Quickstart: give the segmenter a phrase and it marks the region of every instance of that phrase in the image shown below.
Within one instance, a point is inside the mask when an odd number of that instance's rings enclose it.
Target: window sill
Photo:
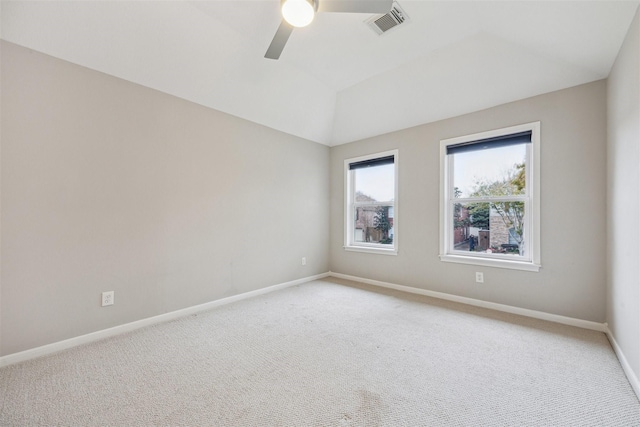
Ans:
[[[388,255],[397,255],[397,249],[378,248],[374,247],[354,246],[344,246],[345,251],[356,252],[370,253]]]
[[[541,266],[530,262],[516,261],[497,259],[482,258],[456,255],[440,255],[441,261],[448,262],[466,264],[500,268],[520,270],[526,271],[539,272]]]

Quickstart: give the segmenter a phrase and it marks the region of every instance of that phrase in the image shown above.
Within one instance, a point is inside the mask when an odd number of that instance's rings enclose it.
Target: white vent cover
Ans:
[[[408,21],[408,17],[407,15],[397,2],[393,2],[392,8],[387,14],[381,15],[376,15],[366,20],[365,23],[369,25],[377,34],[381,35],[386,32]]]

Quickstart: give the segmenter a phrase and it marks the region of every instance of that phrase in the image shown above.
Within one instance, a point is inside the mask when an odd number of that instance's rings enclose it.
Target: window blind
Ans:
[[[531,143],[532,134],[531,130],[518,133],[512,134],[466,142],[447,146],[447,155],[483,150],[496,148],[527,143]]]
[[[381,166],[390,164],[394,164],[394,155],[384,157],[361,161],[355,162],[349,164],[349,170],[353,170],[371,167],[376,166]]]

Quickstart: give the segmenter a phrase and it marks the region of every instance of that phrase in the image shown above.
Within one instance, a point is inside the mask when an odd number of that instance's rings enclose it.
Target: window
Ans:
[[[345,250],[392,254],[397,254],[397,226],[398,212],[396,199],[397,189],[397,174],[398,152],[396,150],[345,160],[345,192],[346,196],[345,211]]]
[[[540,269],[539,142],[540,122],[528,124],[441,141],[441,183],[440,259],[444,261],[535,271]]]

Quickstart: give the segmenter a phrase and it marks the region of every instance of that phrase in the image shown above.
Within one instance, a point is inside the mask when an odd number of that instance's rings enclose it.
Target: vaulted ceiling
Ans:
[[[410,20],[380,36],[365,23],[370,14],[319,13],[310,26],[295,30],[278,61],[263,58],[280,21],[279,0],[183,1],[1,1],[1,32],[4,40],[323,144],[336,145],[458,115],[607,77],[637,8],[638,1],[438,1],[397,0]]]

